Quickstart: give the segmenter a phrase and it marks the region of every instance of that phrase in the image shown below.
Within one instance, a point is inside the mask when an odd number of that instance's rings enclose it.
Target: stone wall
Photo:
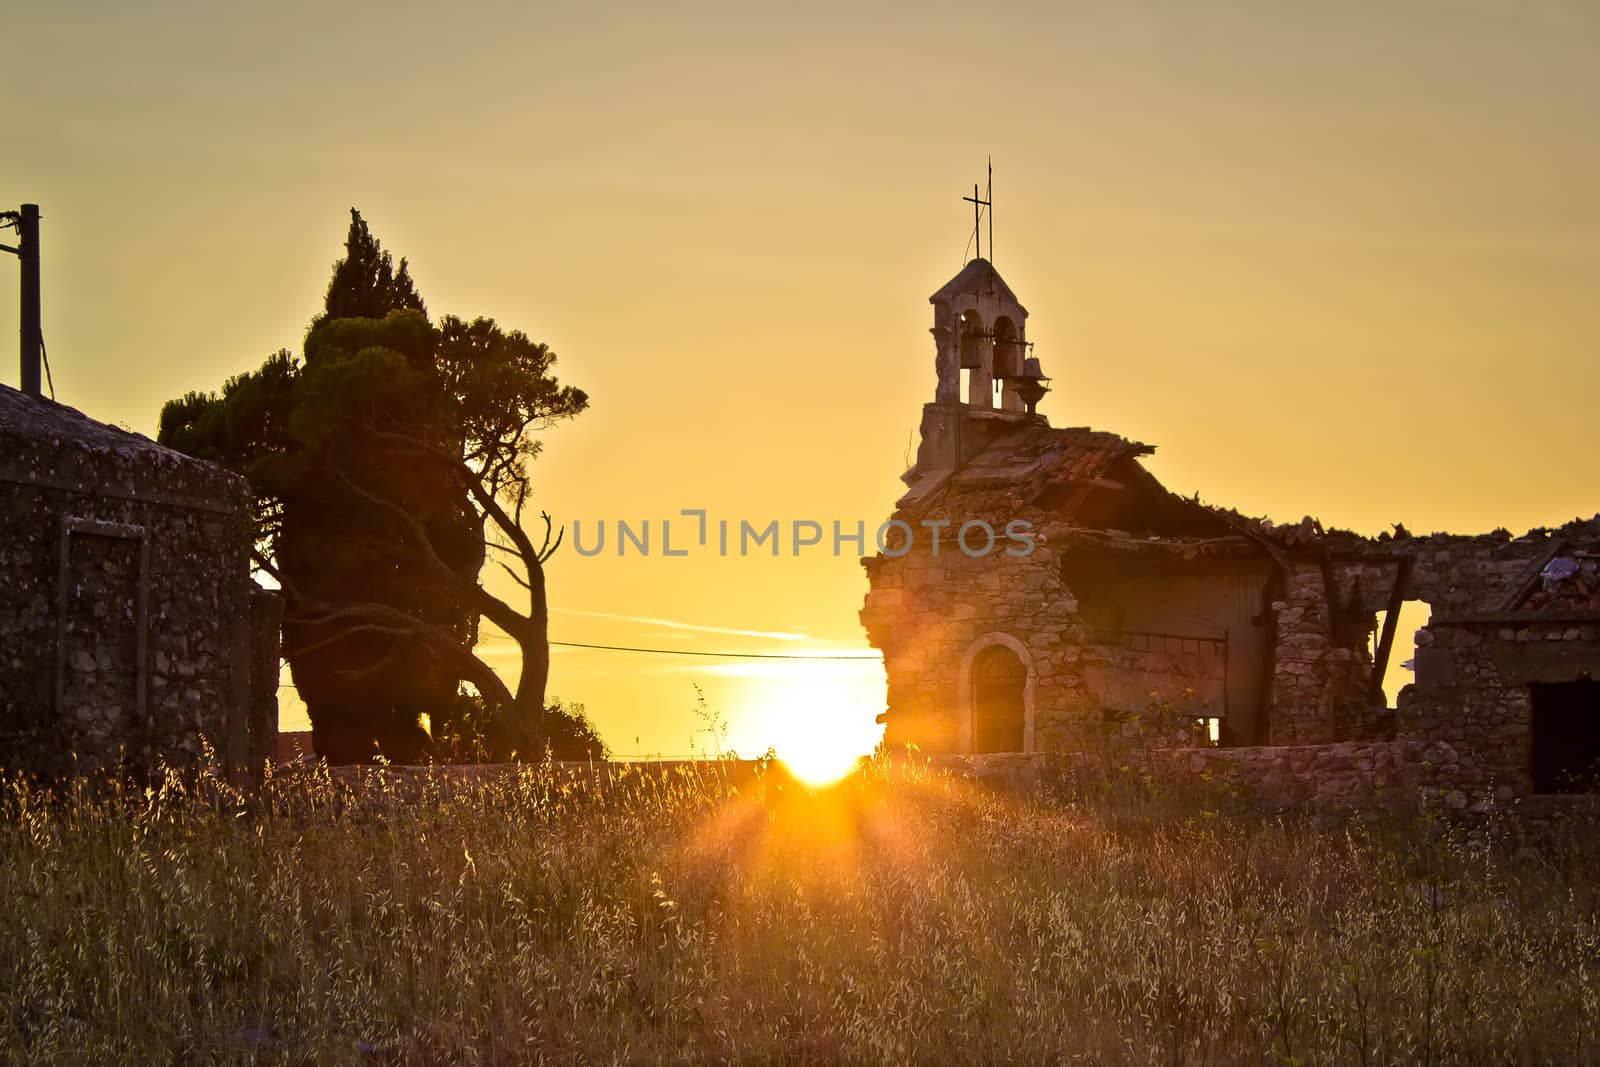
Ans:
[[[1228,797],[1254,810],[1339,818],[1358,812],[1414,813],[1426,799],[1434,798],[1456,807],[1468,807],[1468,801],[1427,787],[1436,775],[1455,766],[1459,757],[1446,745],[1409,742],[1344,742],[1322,745],[1221,748],[1154,748],[1139,746],[1122,750],[1115,761],[1150,776],[1151,787],[1183,798],[1201,784],[1214,798]],[[1033,795],[1050,779],[1080,765],[1081,755],[934,756],[931,766],[990,788],[1021,795]]]
[[[1172,770],[1195,779],[1206,776],[1225,785],[1239,788],[1247,801],[1268,811],[1291,811],[1327,815],[1376,810],[1406,811],[1414,809],[1422,796],[1421,789],[1437,762],[1453,763],[1454,755],[1446,748],[1435,748],[1412,742],[1343,742],[1328,744],[1229,748],[1175,749],[1157,753],[1157,760]]]
[[[886,741],[893,748],[910,741],[929,752],[968,752],[965,722],[970,701],[963,684],[974,647],[1005,637],[1018,643],[1030,673],[1031,717],[1030,752],[1070,751],[1080,746],[1083,723],[1132,714],[1165,715],[1181,726],[1194,719],[1238,712],[1228,740],[1237,743],[1309,744],[1392,738],[1393,719],[1371,704],[1372,661],[1366,647],[1370,627],[1351,628],[1335,616],[1323,564],[1295,559],[1283,577],[1267,582],[1265,562],[1248,558],[1178,563],[1152,555],[1114,560],[1081,550],[1068,532],[1045,526],[1031,555],[967,558],[948,545],[935,557],[925,539],[904,556],[865,560],[870,586],[862,616],[870,642],[884,651],[890,711]],[[1074,591],[1064,578],[1063,559],[1095,578],[1095,587]],[[1003,526],[1010,516],[990,516],[991,525]],[[1260,598],[1263,583],[1271,590],[1269,603]]]
[[[1350,740],[1373,740],[1380,728],[1371,707],[1372,659],[1365,646],[1365,631],[1341,632],[1327,585],[1327,571],[1319,564],[1296,562],[1283,580],[1282,598],[1272,603],[1276,636],[1273,664],[1273,695],[1269,734],[1272,745],[1322,744]]]
[[[1137,716],[1161,762],[1180,777],[1204,773],[1239,783],[1268,808],[1320,813],[1432,803],[1466,814],[1535,796],[1533,700],[1529,686],[1600,677],[1600,591],[1594,588],[1600,549],[1600,518],[1522,535],[1360,537],[1316,532],[1312,539],[1271,543],[1264,534],[1246,554],[1199,555],[1177,539],[1069,527],[1037,512],[973,511],[998,529],[1017,516],[1034,521],[1038,545],[1030,556],[965,557],[949,545],[936,557],[923,538],[908,555],[865,560],[871,586],[862,615],[871,642],[884,651],[890,709],[885,739],[891,750],[912,742],[962,774],[1007,788],[1025,788],[1037,778],[1040,761],[1089,754],[1108,726]],[[1026,754],[971,754],[972,653],[988,642],[1011,646],[1028,669]],[[1374,686],[1374,616],[1398,602],[1423,600],[1434,614],[1416,638],[1415,679],[1392,710]],[[1240,669],[1261,672],[1266,706],[1254,729],[1233,731],[1231,748],[1192,748],[1194,717],[1214,713],[1220,696],[1235,695]],[[1217,637],[1201,633],[1206,621],[1230,637],[1249,632],[1218,676]],[[1387,669],[1391,678],[1404,669],[1411,635],[1396,633]],[[1157,618],[1193,622],[1193,636],[1158,633]],[[1541,571],[1558,554],[1569,561],[1547,582]],[[1507,610],[1531,593],[1539,609]]]
[[[1462,757],[1436,784],[1456,797],[1490,794],[1501,800],[1525,797],[1535,792],[1531,768],[1532,722],[1530,684],[1568,682],[1583,677],[1600,677],[1600,615],[1587,622],[1505,614],[1473,620],[1436,619],[1419,637],[1416,683],[1403,694],[1398,711],[1399,729],[1405,737],[1451,744]]]
[[[1371,812],[1413,813],[1429,802],[1460,813],[1485,810],[1492,794],[1484,790],[1469,792],[1439,785],[1458,773],[1463,758],[1451,745],[1440,742],[1344,742],[1301,746],[1251,746],[1232,748],[1127,748],[1114,761],[1150,777],[1151,787],[1183,799],[1201,784],[1214,799],[1229,798],[1253,810],[1331,818]],[[990,788],[1031,796],[1053,777],[1103,755],[1097,754],[1033,755],[933,756],[931,766]]]
[[[1048,543],[1040,543],[1029,556],[1010,556],[1001,551],[982,558],[967,557],[953,544],[943,542],[937,555],[927,537],[901,558],[882,556],[864,561],[871,583],[861,617],[872,643],[884,652],[891,716],[885,741],[894,748],[911,741],[929,752],[961,752],[963,729],[960,686],[963,663],[976,644],[988,635],[1004,634],[1020,643],[1029,673],[1034,713],[1032,747],[1036,750],[1059,746],[1069,739],[1068,716],[1088,706],[1082,683],[1082,648],[1069,640],[1077,628],[1076,602],[1060,580],[1057,555]]]
[[[50,402],[0,387],[0,663],[0,759],[10,768],[55,775],[119,766],[139,771],[158,761],[196,760],[207,743],[236,770],[244,767],[252,748],[246,710],[251,698],[250,521],[246,483],[232,475]]]
[[[885,740],[893,748],[911,741],[927,752],[968,753],[970,695],[963,686],[974,651],[989,642],[1014,642],[1030,674],[1028,752],[1072,752],[1084,744],[1085,725],[1131,714],[1169,722],[1172,740],[1187,739],[1195,718],[1220,716],[1227,705],[1227,689],[1239,689],[1243,671],[1261,671],[1259,658],[1236,670],[1230,683],[1221,623],[1180,635],[1154,615],[1115,619],[1117,627],[1091,621],[1063,579],[1062,556],[1073,548],[1058,546],[1042,531],[1030,556],[1013,556],[1000,552],[972,559],[948,543],[935,555],[926,537],[903,557],[881,556],[864,561],[871,584],[861,616],[872,644],[884,651],[890,713]],[[1305,691],[1326,692],[1329,664],[1360,673],[1360,665],[1348,650],[1329,649],[1315,603],[1318,589],[1309,582],[1303,595],[1310,603],[1289,635],[1306,654]],[[1236,566],[1215,568],[1215,599],[1230,611],[1245,573]],[[1202,601],[1208,573],[1202,565],[1188,581]],[[1340,728],[1331,711],[1325,716],[1330,740]],[[1203,609],[1198,601],[1185,609],[1192,614]],[[1127,600],[1102,593],[1102,600]]]
[[[1065,752],[1082,748],[1087,735],[1107,718],[1142,717],[1145,731],[1160,729],[1171,741],[1192,740],[1194,719],[1218,714],[1224,669],[1211,642],[1109,632],[1088,624],[1078,610],[1080,604],[1061,579],[1060,550],[1042,533],[1031,555],[1013,556],[1000,552],[974,559],[945,544],[937,556],[926,542],[901,557],[880,556],[865,561],[871,584],[861,616],[871,642],[884,652],[890,714],[885,741],[893,749],[911,742],[930,754],[970,752],[969,694],[963,685],[975,652],[990,643],[1004,643],[1018,651],[1029,673],[1027,752]],[[1108,692],[1123,698],[1107,703]]]
[[[1571,524],[1559,530],[1535,530],[1514,538],[1505,530],[1479,535],[1432,534],[1420,537],[1390,538],[1343,546],[1335,555],[1333,572],[1340,597],[1369,613],[1385,610],[1398,575],[1399,559],[1410,558],[1410,572],[1401,592],[1403,599],[1424,601],[1442,617],[1500,609],[1557,538],[1593,543],[1600,538],[1600,529],[1592,522]]]

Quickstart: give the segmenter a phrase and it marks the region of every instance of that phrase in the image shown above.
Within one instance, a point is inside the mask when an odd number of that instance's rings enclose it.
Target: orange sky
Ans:
[[[432,311],[491,315],[555,346],[563,378],[592,394],[592,411],[546,438],[538,502],[563,520],[645,519],[703,506],[716,518],[880,520],[897,494],[909,436],[933,387],[928,295],[960,267],[972,220],[960,198],[995,156],[997,265],[1032,313],[1028,333],[1057,388],[1040,407],[1057,425],[1089,424],[1160,445],[1149,466],[1173,488],[1289,521],[1308,513],[1370,533],[1401,520],[1414,530],[1526,528],[1596,511],[1600,381],[1600,10],[1587,3],[1080,3],[1044,5],[460,5],[461,11],[391,4],[121,5],[23,0],[7,6],[0,203],[43,205],[44,327],[60,400],[148,434],[163,400],[255,366],[277,346],[296,346],[319,303],[353,204],[412,269]],[[597,643],[793,652],[865,648],[855,614],[866,586],[854,559],[582,558],[565,550],[552,565],[553,638]],[[698,682],[745,754],[829,731],[870,746],[883,691],[874,669],[559,651],[551,691],[585,703],[616,751],[686,752]],[[14,267],[0,267],[0,333],[15,337]],[[794,640],[629,620],[805,635]]]

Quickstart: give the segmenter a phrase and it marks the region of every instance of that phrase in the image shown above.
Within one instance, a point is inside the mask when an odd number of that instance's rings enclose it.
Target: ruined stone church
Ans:
[[[1163,725],[1169,746],[1193,749],[1198,767],[1218,759],[1271,777],[1293,765],[1315,793],[1319,774],[1356,793],[1387,774],[1455,804],[1596,790],[1600,754],[1600,517],[1524,534],[1358,536],[1311,520],[1282,526],[1179,496],[1163,487],[1141,461],[1155,449],[1110,432],[1053,426],[1034,409],[1048,385],[1027,338],[1028,311],[990,262],[978,257],[933,295],[934,400],[923,407],[919,449],[893,516],[917,530],[927,523],[1031,523],[1036,544],[1028,555],[997,552],[975,557],[919,537],[863,561],[871,584],[861,616],[872,644],[884,654],[888,686],[885,743],[982,759],[998,754],[1034,755],[1073,749],[1085,723],[1137,716]],[[1432,615],[1416,640],[1415,663],[1392,663],[1402,608],[1419,600]],[[1384,678],[1403,667],[1416,672],[1394,706],[1385,698]]]

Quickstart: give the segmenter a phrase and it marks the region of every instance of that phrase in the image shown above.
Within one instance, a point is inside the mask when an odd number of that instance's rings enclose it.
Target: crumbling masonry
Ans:
[[[1136,717],[1159,724],[1176,759],[1198,770],[1227,769],[1277,803],[1359,808],[1379,797],[1435,797],[1454,807],[1596,790],[1600,744],[1600,517],[1526,535],[1413,536],[1402,529],[1372,539],[1305,521],[1284,527],[1168,492],[1139,462],[1154,449],[1107,432],[1054,428],[1031,410],[1044,382],[1024,336],[1027,312],[989,263],[977,258],[934,296],[936,399],[924,407],[919,450],[894,516],[922,534],[864,561],[871,584],[861,618],[887,669],[886,743],[998,762],[1074,750],[1089,724]],[[1419,600],[1432,614],[1416,636],[1415,679],[1390,708],[1382,686],[1384,675],[1414,664],[1391,664],[1402,607]],[[1033,552],[968,555],[953,540],[962,524],[980,520],[998,531],[1019,518],[1032,525]],[[948,520],[937,552],[926,530]]]

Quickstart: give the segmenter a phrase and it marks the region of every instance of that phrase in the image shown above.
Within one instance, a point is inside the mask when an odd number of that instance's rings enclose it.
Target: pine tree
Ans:
[[[311,715],[316,751],[340,763],[380,753],[403,763],[419,759],[431,745],[418,723],[454,704],[457,680],[470,682],[494,711],[501,750],[537,755],[545,739],[543,705],[549,665],[543,562],[561,541],[546,518],[543,545],[534,544],[520,524],[530,488],[526,465],[539,451],[532,432],[580,413],[588,402],[582,391],[558,385],[550,349],[486,319],[429,321],[403,258],[398,269],[353,208],[343,257],[335,265],[323,308],[306,335],[301,360],[282,351],[257,372],[232,378],[220,393],[193,393],[169,403],[161,414],[161,442],[220,462],[249,477],[256,496],[258,562],[286,591],[283,651]],[[514,694],[474,652],[479,618],[489,618],[523,647],[523,663]],[[529,598],[521,610],[487,592],[478,580],[489,547],[486,526]]]
[[[406,259],[402,258],[396,271],[390,253],[383,250],[357,209],[352,207],[345,256],[335,264],[325,299],[324,312],[313,325],[329,319],[350,318],[381,318],[394,310],[413,310],[426,313],[426,308],[411,279]]]

